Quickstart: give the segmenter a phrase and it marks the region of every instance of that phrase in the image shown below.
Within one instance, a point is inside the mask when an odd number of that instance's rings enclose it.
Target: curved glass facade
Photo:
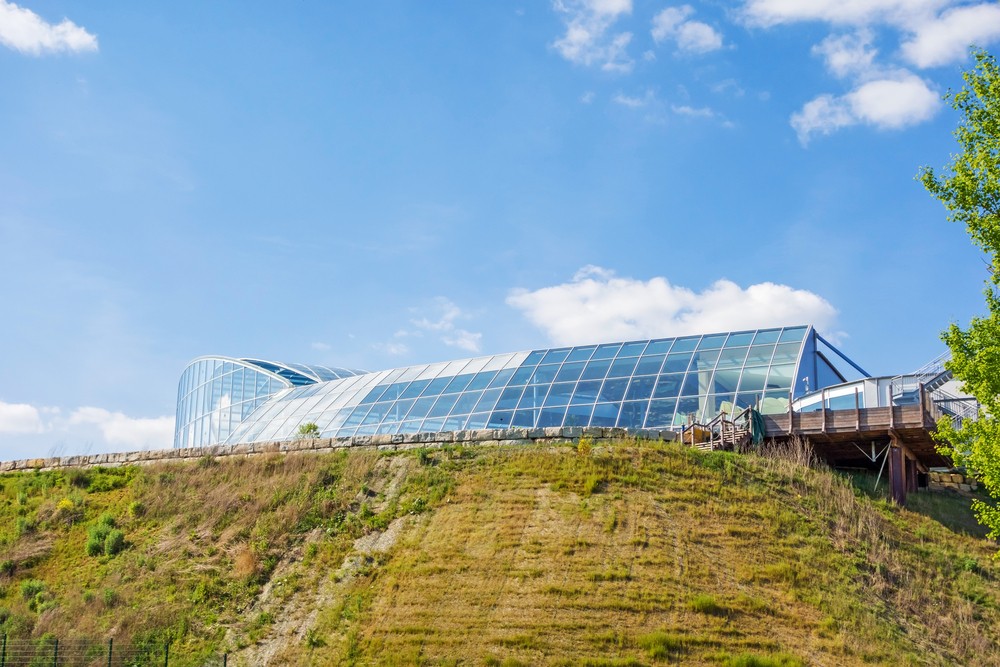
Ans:
[[[669,429],[755,404],[764,412],[787,412],[790,400],[824,386],[846,381],[843,373],[830,361],[838,356],[856,369],[861,370],[807,326],[801,326],[527,351],[368,373],[326,368],[342,375],[336,379],[302,381],[310,367],[245,359],[203,358],[191,364],[182,377],[178,406],[176,447],[294,439],[301,424],[316,423],[322,437],[447,431],[488,428],[576,426],[614,426],[632,429]],[[270,365],[301,374],[297,380],[270,369]]]
[[[184,371],[179,382],[174,441],[175,448],[204,446],[224,442],[236,427],[271,396],[285,389],[354,376],[363,372],[345,369],[280,363],[249,359],[234,359],[222,357],[203,357],[192,362]]]

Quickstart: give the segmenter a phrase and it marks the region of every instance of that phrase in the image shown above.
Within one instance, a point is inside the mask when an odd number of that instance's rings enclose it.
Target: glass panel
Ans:
[[[801,341],[803,340],[806,329],[805,327],[797,327],[795,328],[785,329],[781,334],[778,342],[782,343],[794,341]]]
[[[465,428],[470,430],[485,429],[489,419],[489,413],[472,414],[466,424]]]
[[[621,347],[621,344],[605,344],[598,347],[592,356],[592,360],[606,359],[610,359],[616,356]]]
[[[415,401],[411,409],[407,415],[407,419],[412,420],[425,417],[437,398],[435,397],[423,397]]]
[[[561,382],[574,381],[578,380],[585,366],[585,362],[576,362],[572,363],[565,363],[560,369],[555,378],[555,382]]]
[[[467,391],[485,389],[490,383],[496,375],[496,371],[486,371],[488,372],[477,373],[467,388]]]
[[[490,384],[490,388],[504,387],[515,371],[512,367],[508,369],[504,369],[498,372],[496,376]]]
[[[656,355],[654,356],[644,356],[640,359],[635,371],[635,375],[655,375],[659,373],[665,359],[665,355]]]
[[[540,363],[543,364],[558,364],[563,362],[570,352],[569,348],[558,349],[550,350],[544,357]]]
[[[647,401],[628,401],[623,403],[617,423],[617,427],[631,429],[633,430],[642,428],[646,416],[646,412],[648,405]]]
[[[676,354],[672,353],[667,356],[663,367],[662,372],[666,373],[679,372],[683,372],[687,370],[692,355],[689,353]]]
[[[673,343],[673,339],[662,339],[650,342],[650,343],[645,352],[646,355],[665,354],[670,351],[671,346]]]
[[[669,399],[667,400],[654,400],[650,402],[647,417],[645,424],[647,428],[658,428],[673,426],[673,416],[675,411],[676,403],[676,399]]]
[[[363,404],[373,403],[379,400],[380,397],[385,393],[389,386],[376,386],[359,402]],[[388,397],[391,399],[395,397]]]
[[[483,392],[472,392],[461,394],[454,407],[454,414],[467,414],[472,412],[481,396]]]
[[[795,362],[798,358],[799,352],[801,344],[796,342],[794,343],[783,343],[776,346],[771,364]]]
[[[594,380],[592,381],[584,381],[579,383],[573,396],[571,401],[573,404],[588,403],[592,403],[596,402],[602,383],[600,380]]]
[[[412,421],[404,422],[401,424],[398,432],[402,434],[409,434],[416,433],[420,430],[421,420]]]
[[[415,401],[415,399],[405,399],[394,403],[387,414],[387,418],[393,421],[401,421],[403,420]]]
[[[566,362],[586,361],[590,359],[597,346],[588,346],[586,347],[579,347],[572,350],[567,358]]]
[[[749,346],[753,340],[754,332],[733,333],[731,334],[726,342],[725,347],[729,348],[736,347]]]
[[[700,408],[700,402],[698,397],[691,397],[679,399],[677,409],[677,414],[675,420],[675,424],[679,423],[677,418],[684,418],[680,423],[687,423],[689,415],[696,419]]]
[[[537,410],[517,410],[514,414],[511,424],[513,427],[524,428],[530,428],[534,427],[537,415]]]
[[[717,350],[699,351],[693,356],[693,360],[691,366],[691,370],[702,370],[714,368],[720,354],[720,350],[716,349]]]
[[[595,406],[593,414],[591,418],[591,426],[611,427],[615,426],[620,408],[620,405],[616,403],[600,403]]]
[[[739,388],[740,393],[758,391],[763,390],[768,369],[767,367],[757,367],[753,368],[747,368],[743,371]]]
[[[526,358],[522,365],[526,366],[533,365],[537,365],[545,355],[545,350],[539,351],[534,351],[529,354]]]
[[[430,382],[422,393],[421,396],[439,396],[453,379],[452,377],[439,377]]]
[[[359,425],[368,411],[370,406],[366,405],[364,406],[360,406],[354,409],[344,423],[344,426],[355,426]]]
[[[476,406],[476,412],[485,412],[493,409],[499,397],[502,390],[498,389],[491,389],[483,392],[482,397]]]
[[[611,360],[605,359],[607,360],[589,361],[581,377],[582,380],[587,380],[602,379],[606,376],[611,364]]]
[[[496,410],[513,410],[517,405],[522,394],[523,388],[519,387],[504,389],[496,406]]]
[[[683,374],[674,374],[672,375],[663,375],[659,377],[653,396],[655,398],[674,398],[679,395],[684,376]]]
[[[564,426],[586,426],[590,424],[590,419],[594,406],[592,405],[571,405],[567,410],[566,416],[564,422]]]
[[[505,411],[501,412],[493,412],[490,417],[488,424],[488,428],[509,428],[511,425],[511,421],[513,417],[513,411]]]
[[[731,348],[723,350],[718,360],[717,369],[741,368],[748,354],[749,348],[745,347]]]
[[[671,348],[671,353],[690,352],[694,351],[696,348],[700,339],[699,335],[691,337],[682,338],[675,340],[673,345]]]
[[[627,357],[640,356],[645,349],[648,343],[646,340],[641,342],[637,342],[627,343],[623,345],[618,355],[618,358],[623,358]]]
[[[400,398],[417,398],[430,382],[430,380],[420,380],[412,382],[400,395]]]
[[[537,408],[541,407],[545,398],[548,387],[544,385],[536,385],[527,388],[524,393],[517,407],[524,409],[531,408]]]
[[[774,345],[755,345],[750,348],[746,363],[747,366],[764,365],[769,364],[774,351]]]
[[[545,407],[556,406],[563,406],[569,403],[574,391],[574,383],[558,383],[552,385],[548,395],[544,403]]]
[[[623,377],[630,376],[634,372],[638,359],[634,357],[630,358],[616,359],[612,365],[608,374],[608,378]]]
[[[737,396],[735,410],[741,410],[747,407],[754,406],[761,397],[761,392],[748,392],[744,393],[741,393]]]
[[[427,415],[429,417],[445,417],[449,415],[456,402],[458,399],[458,395],[453,394],[440,397]]]
[[[626,400],[632,400],[647,399],[651,396],[656,379],[655,377],[650,376],[646,377],[641,377],[633,378],[625,396]]]
[[[712,384],[712,391],[721,393],[730,392],[735,392],[741,375],[741,369],[735,369],[716,370]]]
[[[696,396],[699,392],[699,374],[693,372],[686,375],[680,396]]]
[[[427,419],[422,425],[420,430],[424,432],[440,432],[444,423],[444,418],[439,418],[435,419]]]
[[[526,367],[522,366],[521,368],[517,369],[511,378],[508,384],[510,386],[515,386],[524,385],[528,383],[535,369],[534,367]]]
[[[770,330],[758,331],[754,338],[754,345],[776,343],[780,336],[780,330],[776,329],[772,329]]]
[[[547,408],[540,411],[537,423],[538,428],[553,427],[557,427],[562,425],[566,410],[565,408]]]
[[[457,431],[463,429],[468,417],[464,415],[463,416],[453,417],[446,419],[443,430],[448,431]]]
[[[532,384],[546,384],[554,381],[559,368],[557,365],[547,365],[545,366],[538,366],[535,371],[531,380]]]
[[[443,393],[453,393],[460,392],[466,389],[475,376],[473,374],[457,375],[447,387]]]
[[[777,392],[767,391],[761,402],[760,410],[762,414],[788,414],[789,398],[788,393],[784,392]],[[848,399],[841,409],[852,409],[855,407],[854,400],[854,394],[832,400]],[[863,405],[863,397],[859,404]]]
[[[788,390],[792,387],[795,364],[786,364],[788,365],[772,366],[769,373],[766,386],[767,390],[778,389]]]
[[[599,396],[599,400],[604,401],[621,401],[624,396],[628,383],[628,378],[610,379],[605,382],[602,388]]]

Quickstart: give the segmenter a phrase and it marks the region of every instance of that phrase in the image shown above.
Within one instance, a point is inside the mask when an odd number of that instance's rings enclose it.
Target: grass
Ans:
[[[285,664],[653,665],[950,664],[1000,664],[1000,569],[991,556],[995,547],[968,529],[968,500],[913,494],[910,509],[898,509],[870,490],[871,479],[843,477],[809,467],[799,451],[771,452],[769,457],[700,452],[669,444],[625,441],[609,447],[584,441],[583,446],[425,449],[390,455],[369,451],[202,461],[142,468],[0,475],[0,631],[13,635],[103,636],[115,628],[117,642],[173,640],[170,664],[199,664],[215,651],[235,651],[229,664],[248,664],[254,644],[275,637],[290,614],[302,615],[301,640],[284,642],[277,658]],[[89,528],[114,524],[126,537],[118,555],[86,555]],[[398,541],[386,551],[356,552],[354,540],[373,538],[399,524]]]

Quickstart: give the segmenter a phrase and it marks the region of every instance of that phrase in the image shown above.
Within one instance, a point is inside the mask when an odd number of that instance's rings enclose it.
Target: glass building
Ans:
[[[811,326],[789,327],[544,349],[373,372],[219,357],[203,357],[191,363],[181,377],[176,421],[175,448],[294,439],[301,424],[316,423],[321,437],[449,431],[488,428],[579,426],[608,426],[632,429],[670,429],[756,404],[764,413],[787,412],[790,402],[821,388],[869,375],[820,336]]]

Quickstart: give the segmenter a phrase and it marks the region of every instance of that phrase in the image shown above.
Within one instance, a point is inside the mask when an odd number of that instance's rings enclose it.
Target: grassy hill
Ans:
[[[1000,664],[1000,565],[990,557],[997,548],[979,535],[963,498],[941,494],[915,494],[905,510],[867,492],[870,478],[852,479],[803,465],[808,457],[793,448],[773,456],[702,453],[673,444],[627,441],[601,449],[583,441],[577,446],[513,448],[451,448],[393,453],[357,450],[328,455],[279,455],[133,468],[0,475],[0,632],[13,637],[115,637],[115,645],[170,642],[170,665],[201,664],[226,650],[230,664],[698,665]]]

